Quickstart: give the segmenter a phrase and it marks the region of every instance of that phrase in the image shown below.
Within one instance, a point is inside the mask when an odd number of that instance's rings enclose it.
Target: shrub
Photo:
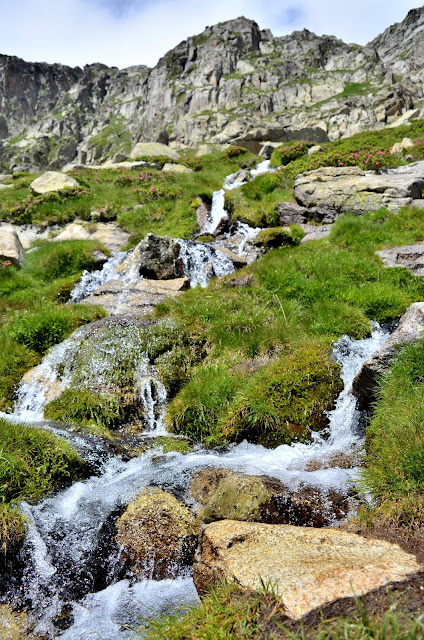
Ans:
[[[295,160],[303,156],[307,153],[308,149],[312,147],[316,143],[305,141],[293,141],[274,150],[271,157],[271,166],[275,167],[282,165],[286,165]]]

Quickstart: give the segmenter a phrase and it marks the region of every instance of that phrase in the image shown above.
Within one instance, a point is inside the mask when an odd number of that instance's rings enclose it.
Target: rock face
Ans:
[[[372,403],[376,399],[375,394],[377,383],[379,378],[390,366],[400,347],[413,342],[424,337],[424,302],[418,302],[411,305],[407,311],[402,317],[398,327],[385,344],[377,350],[371,358],[364,363],[360,371],[353,381],[352,389],[354,394],[358,399],[358,403],[360,408],[365,410],[369,409]]]
[[[424,160],[407,166],[396,169],[391,169],[381,173],[368,172],[356,167],[332,167],[322,168],[299,175],[295,180],[294,194],[297,202],[308,208],[309,217],[323,223],[331,222],[338,216],[346,212],[352,212],[359,215],[385,207],[392,211],[396,211],[403,206],[417,203],[418,207],[424,204],[422,197],[422,191],[424,187]]]
[[[79,183],[74,179],[64,174],[57,172],[49,171],[33,181],[30,186],[31,190],[35,195],[39,195],[52,192],[59,192],[67,189],[71,189],[79,187]]]
[[[365,539],[358,535],[332,528],[320,529],[238,522],[227,520],[207,525],[202,533],[200,550],[197,554],[193,579],[200,594],[208,587],[224,579],[249,589],[261,590],[261,581],[274,585],[288,611],[288,616],[298,619],[313,609],[343,597],[352,597],[352,589],[357,596],[393,581],[400,581],[419,570],[420,566],[412,555],[407,554],[396,545],[382,541]]]
[[[187,509],[170,494],[158,489],[152,489],[144,492],[128,506],[124,513],[117,521],[118,536],[117,541],[122,548],[121,559],[128,562],[134,572],[143,574],[147,577],[157,579],[174,577],[181,566],[189,564],[192,559],[197,538],[197,528],[193,517]]]
[[[189,38],[167,53],[152,70],[142,65],[122,70],[95,64],[80,68],[25,62],[13,56],[0,55],[0,162],[12,171],[62,167],[70,162],[84,164],[128,157],[136,143],[158,140],[174,147],[199,146],[206,140],[214,144],[237,143],[259,151],[264,144],[305,138],[317,143],[398,121],[401,116],[419,111],[423,100],[423,44],[420,40],[424,19],[422,8],[411,11],[402,23],[392,26],[367,46],[348,45],[332,36],[318,36],[306,30],[277,38],[268,30],[261,30],[256,23],[243,17],[206,28],[202,34]]]
[[[342,496],[331,493],[325,504],[320,493],[308,488],[301,488],[297,491],[291,491],[279,481],[265,476],[251,476],[222,469],[204,469],[194,474],[190,487],[191,494],[203,507],[199,514],[203,522],[207,523],[226,519],[274,524],[291,524],[301,526],[323,527],[347,515],[349,502]]]
[[[15,266],[20,266],[21,263],[25,254],[23,247],[16,232],[12,229],[2,228],[0,232],[0,264],[11,262]]]

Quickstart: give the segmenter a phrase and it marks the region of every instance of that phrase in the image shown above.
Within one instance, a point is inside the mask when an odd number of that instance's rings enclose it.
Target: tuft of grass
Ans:
[[[374,415],[367,430],[366,441],[367,458],[363,476],[363,484],[381,502],[388,500],[400,501],[404,510],[406,506],[404,500],[413,495],[424,495],[424,343],[422,339],[416,343],[408,346],[403,349],[387,374],[383,376],[380,382]],[[424,524],[423,517],[420,522]]]

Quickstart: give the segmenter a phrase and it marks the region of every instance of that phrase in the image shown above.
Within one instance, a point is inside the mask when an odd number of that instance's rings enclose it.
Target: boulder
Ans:
[[[298,619],[310,611],[340,598],[351,597],[353,593],[359,596],[394,581],[401,581],[420,570],[420,566],[413,556],[403,551],[398,546],[384,541],[367,539],[355,534],[333,528],[316,529],[286,525],[273,525],[225,520],[207,525],[202,532],[200,548],[196,556],[193,579],[197,590],[202,594],[207,588],[224,580],[250,590],[261,590],[264,584],[271,584],[280,597],[290,617]]]
[[[313,225],[303,224],[299,226],[301,226],[305,234],[300,243],[303,244],[310,241],[319,240],[323,238],[328,236],[331,232],[332,224],[322,225]]]
[[[129,234],[112,222],[108,223],[96,223],[74,222],[67,225],[58,235],[53,238],[53,241],[58,242],[77,239],[84,239],[97,240],[113,253],[120,251],[123,246],[127,244],[129,238]]]
[[[53,171],[49,171],[33,181],[30,185],[30,189],[35,195],[39,195],[47,193],[64,191],[65,190],[78,188],[81,185],[74,179],[65,174]]]
[[[158,142],[151,142],[147,143],[141,142],[136,144],[132,150],[130,155],[131,159],[135,159],[141,157],[166,156],[174,160],[178,160],[180,156],[179,156],[178,152],[165,145]]]
[[[158,489],[147,489],[129,504],[122,516],[117,521],[117,541],[121,548],[121,560],[128,564],[134,572],[155,579],[161,579],[175,577],[180,567],[191,563],[197,539],[197,527],[194,518],[190,512],[170,494]]]
[[[254,279],[252,274],[245,274],[247,275],[234,276],[226,279],[224,283],[226,287],[233,288],[242,288],[250,286],[253,284]]]
[[[324,148],[320,145],[314,145],[308,149],[308,155],[313,155],[320,152],[324,151]]]
[[[180,253],[180,246],[177,239],[167,236],[158,236],[150,232],[135,248],[133,252],[117,267],[117,271],[122,274],[131,273],[136,273],[145,278],[163,280],[184,277],[183,264],[179,257]]]
[[[269,159],[275,149],[281,146],[281,142],[264,142],[262,147],[260,150],[258,155],[267,159]]]
[[[424,336],[424,302],[418,302],[411,305],[402,317],[396,330],[391,336],[363,365],[360,371],[353,380],[352,389],[353,393],[358,399],[359,408],[363,410],[368,410],[376,399],[376,390],[378,381],[381,375],[387,371],[401,346],[414,342]]]
[[[165,163],[163,167],[162,166],[162,171],[172,173],[193,173],[193,169],[192,169],[181,164],[171,163]]]
[[[289,489],[278,480],[264,476],[251,476],[223,469],[211,469],[207,468],[195,473],[191,481],[190,490],[195,500],[203,506],[199,513],[201,520],[206,523],[221,520],[236,520],[274,524],[291,524],[300,526],[323,527],[345,517],[348,512],[348,499],[332,491],[325,499],[317,490],[305,487],[301,487],[295,491]]]
[[[413,245],[406,245],[378,251],[375,253],[382,258],[384,267],[406,267],[412,274],[419,276],[424,276],[424,243],[418,243]]]
[[[158,280],[140,279],[128,285],[124,285],[121,280],[112,280],[96,289],[91,295],[80,301],[80,304],[93,305],[102,305],[110,315],[148,316],[152,313],[156,305],[163,302],[170,297],[174,297],[191,286],[188,278],[183,277],[167,280]]]
[[[278,211],[280,218],[280,224],[283,226],[288,226],[292,224],[302,224],[306,222],[308,214],[307,208],[293,202],[283,202],[278,204]]]
[[[403,138],[402,142],[395,143],[392,148],[391,146],[390,153],[393,155],[398,154],[402,154],[405,149],[408,149],[414,147],[414,145],[413,141],[409,138]]]
[[[7,267],[7,263],[11,263],[15,266],[19,267],[24,257],[25,253],[16,231],[12,229],[2,227],[0,233],[0,267],[5,263],[5,267]]]
[[[260,247],[266,250],[286,245],[294,245],[292,230],[288,227],[270,227],[265,229],[260,230],[256,237],[249,242],[258,247]]]
[[[294,194],[297,202],[308,208],[310,216],[314,220],[327,223],[332,221],[342,213],[351,212],[361,215],[385,207],[392,211],[397,211],[403,206],[413,204],[414,200],[421,200],[424,186],[424,160],[413,164],[395,169],[390,169],[381,173],[365,171],[357,167],[328,167],[315,170],[297,176],[294,188]]]

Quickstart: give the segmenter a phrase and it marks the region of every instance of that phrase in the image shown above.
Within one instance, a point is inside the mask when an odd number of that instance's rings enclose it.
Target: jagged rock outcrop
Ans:
[[[284,525],[273,525],[225,520],[207,525],[202,533],[200,550],[197,554],[193,577],[196,587],[200,593],[224,579],[247,589],[260,590],[264,584],[271,584],[280,596],[289,616],[298,619],[313,609],[340,598],[352,596],[352,592],[358,596],[393,581],[400,581],[419,571],[420,566],[412,555],[408,554],[395,545],[384,541],[367,539],[355,534],[333,528],[317,529]]]
[[[332,36],[318,36],[306,30],[275,38],[269,30],[261,30],[256,23],[243,17],[206,28],[202,34],[189,38],[167,53],[152,70],[142,65],[120,70],[99,64],[73,69],[65,66],[25,62],[13,56],[0,56],[0,164],[13,171],[46,168],[58,169],[70,162],[83,164],[128,157],[135,143],[157,141],[174,147],[195,146],[203,142],[243,144],[259,151],[264,141],[276,142],[305,138],[317,143],[395,121],[404,113],[421,107],[424,99],[422,26],[424,22],[424,12],[423,8],[410,11],[402,23],[392,26],[367,46],[346,44]]]

